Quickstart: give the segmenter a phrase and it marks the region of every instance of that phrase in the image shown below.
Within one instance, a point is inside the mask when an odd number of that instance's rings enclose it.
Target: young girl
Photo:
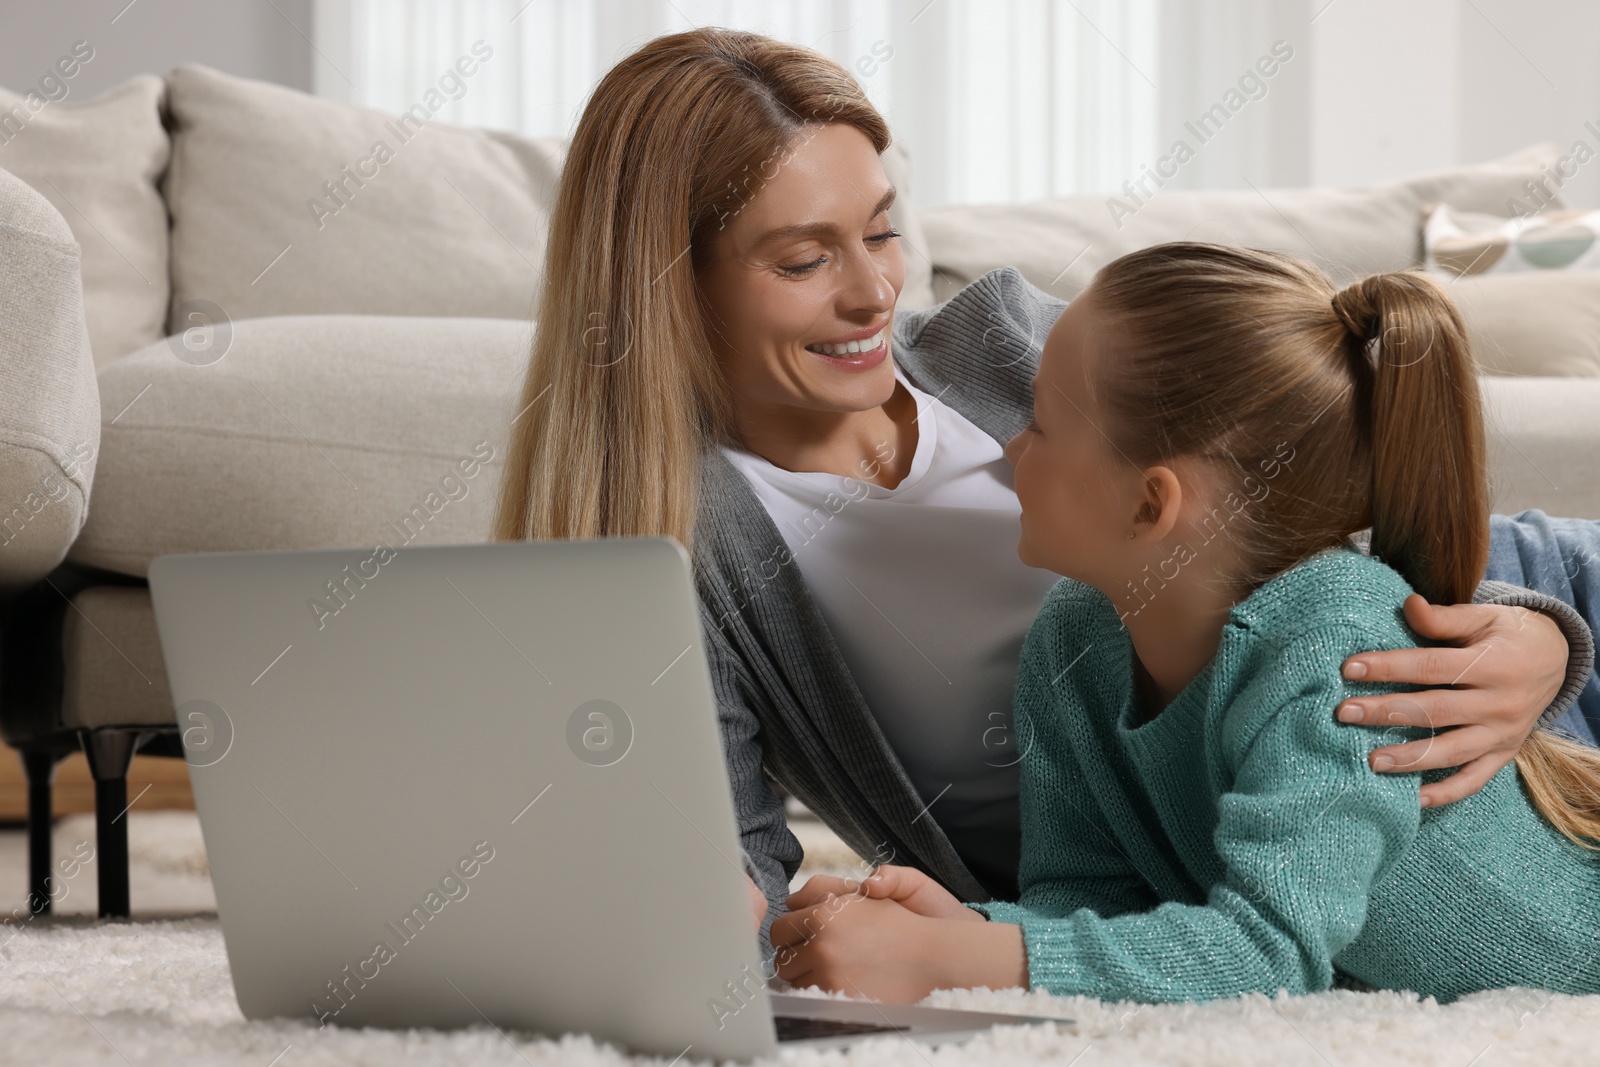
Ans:
[[[1418,805],[1424,774],[1374,775],[1366,763],[1370,749],[1429,731],[1347,729],[1332,712],[1344,698],[1408,689],[1341,678],[1340,663],[1360,648],[1417,647],[1400,607],[1415,592],[1439,604],[1467,601],[1484,570],[1489,536],[1485,446],[1474,366],[1459,318],[1439,285],[1417,273],[1380,274],[1339,291],[1310,265],[1269,253],[1182,242],[1143,250],[1110,263],[1051,330],[1034,383],[1035,421],[1006,447],[1022,506],[1020,558],[1062,574],[1026,638],[1015,694],[1023,828],[1020,902],[964,905],[916,869],[886,866],[861,884],[814,877],[773,927],[779,974],[793,983],[909,1002],[936,988],[1021,985],[1112,1000],[1175,1001],[1365,984],[1446,998],[1510,984],[1579,993],[1600,990],[1600,753],[1539,730],[1479,794],[1444,808]],[[1370,556],[1350,538],[1370,526]]]

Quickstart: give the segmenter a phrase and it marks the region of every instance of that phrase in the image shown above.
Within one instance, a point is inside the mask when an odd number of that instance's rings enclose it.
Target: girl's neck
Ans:
[[[1135,653],[1134,682],[1136,691],[1143,701],[1146,721],[1154,718],[1180,694],[1216,655],[1229,612],[1236,602],[1230,594],[1202,582],[1171,582],[1157,595],[1123,617]]]

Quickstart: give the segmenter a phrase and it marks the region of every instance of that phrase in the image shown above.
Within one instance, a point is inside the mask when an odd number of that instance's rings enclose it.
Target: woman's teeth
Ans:
[[[873,351],[882,345],[886,331],[881,331],[861,341],[852,341],[842,344],[834,344],[818,343],[805,346],[808,350],[821,354],[837,357]]]

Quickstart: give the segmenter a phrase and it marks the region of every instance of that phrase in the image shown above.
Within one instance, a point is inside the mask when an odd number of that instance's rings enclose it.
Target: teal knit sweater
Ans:
[[[1533,810],[1511,763],[1472,798],[1433,810],[1419,807],[1419,784],[1445,773],[1376,775],[1365,762],[1371,748],[1428,734],[1427,730],[1350,727],[1336,722],[1334,708],[1344,698],[1414,687],[1346,681],[1339,672],[1346,656],[1376,648],[1417,647],[1399,609],[1411,589],[1397,572],[1350,547],[1325,550],[1264,584],[1231,611],[1217,654],[1165,710],[1146,723],[1133,687],[1132,643],[1109,600],[1094,588],[1065,578],[1054,587],[1024,642],[1016,693],[1023,836],[1019,901],[971,905],[989,918],[1022,926],[1030,986],[1058,993],[1153,1002],[1328,989],[1337,977],[1449,999],[1481,989],[1517,985],[1571,992],[1600,992],[1600,858],[1568,841]]]

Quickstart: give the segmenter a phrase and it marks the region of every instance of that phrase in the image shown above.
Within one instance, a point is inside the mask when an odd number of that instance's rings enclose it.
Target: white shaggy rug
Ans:
[[[139,812],[129,812],[130,897],[135,918],[182,917],[216,913],[216,903],[197,817],[191,812],[169,811]],[[97,868],[92,861],[74,867],[70,861],[76,856],[92,856],[96,838],[93,815],[72,815],[57,820],[53,834],[53,852],[58,880],[54,913],[61,916],[94,916],[98,913]],[[0,831],[0,910],[11,915],[16,908],[26,912],[27,849],[23,830]]]
[[[553,1040],[479,1027],[462,1031],[320,1030],[307,1021],[252,1023],[242,1019],[233,996],[220,930],[214,915],[105,924],[66,914],[10,923],[0,929],[0,1064],[241,1065],[245,1067],[311,1067],[321,1065],[665,1065],[666,1059],[634,1057],[581,1036]],[[1124,1064],[1357,1067],[1368,1064],[1465,1066],[1600,1064],[1600,997],[1569,997],[1524,990],[1480,994],[1445,1007],[1404,994],[1337,992],[1297,998],[1252,996],[1208,1005],[1140,1006],[1008,991],[968,990],[936,993],[929,1004],[1069,1018],[1074,1022],[1002,1029],[964,1044],[930,1048],[883,1036],[842,1051],[785,1050],[779,1062],[796,1065],[871,1065],[1040,1064],[1073,1065]],[[147,893],[195,894],[207,886],[191,815],[133,821],[130,836],[136,871],[144,866]],[[808,858],[841,867],[848,858],[818,827],[806,831]],[[20,873],[20,834],[0,834],[0,868],[9,885]],[[92,840],[92,828],[68,821],[58,831],[58,857],[71,850],[61,837]],[[82,873],[82,891],[67,899],[76,909],[92,898],[93,867]],[[135,882],[135,911],[148,915]]]

